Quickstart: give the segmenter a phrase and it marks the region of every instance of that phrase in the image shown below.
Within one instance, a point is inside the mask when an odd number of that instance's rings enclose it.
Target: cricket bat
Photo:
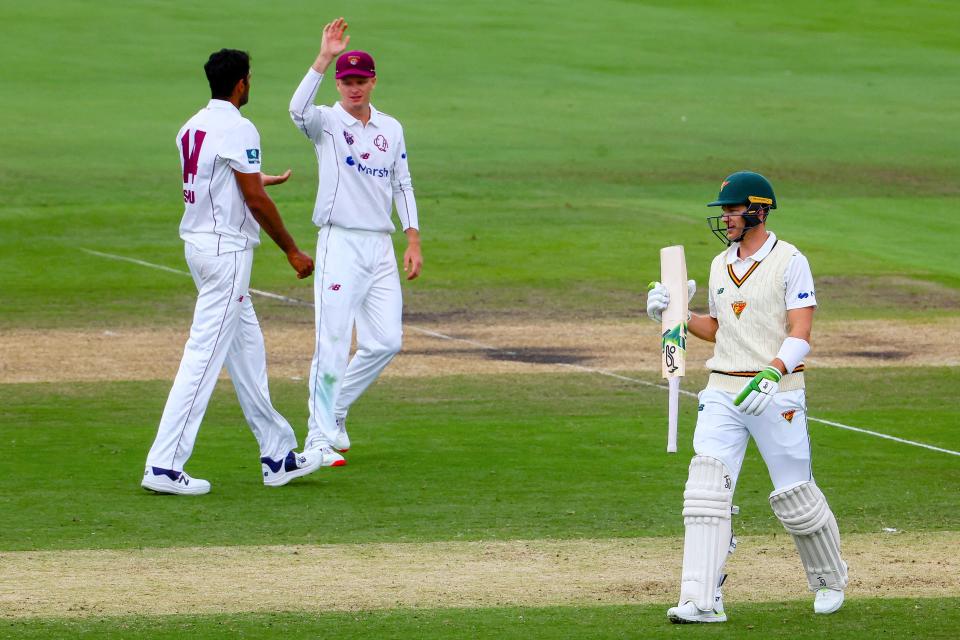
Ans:
[[[671,246],[660,249],[661,281],[670,293],[670,304],[662,315],[662,376],[668,380],[668,427],[667,452],[672,453],[677,452],[677,429],[679,405],[680,378],[685,375],[685,356],[688,310],[687,276],[684,250],[683,246]]]

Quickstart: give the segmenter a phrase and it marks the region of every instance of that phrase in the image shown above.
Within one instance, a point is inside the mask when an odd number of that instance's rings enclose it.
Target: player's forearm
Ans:
[[[311,68],[315,71],[323,75],[333,60],[333,56],[321,52],[315,60]]]
[[[407,238],[408,246],[416,245],[419,246],[420,244],[420,238],[419,229],[411,227],[405,229],[404,232]]]
[[[251,200],[247,200],[247,205],[253,216],[260,226],[286,255],[299,250],[292,237],[286,229],[278,210],[272,200],[268,197]]]
[[[405,231],[409,229],[417,230],[419,228],[417,203],[411,186],[394,188],[394,201],[399,219]]]
[[[719,326],[717,320],[709,315],[705,315],[691,313],[688,322],[688,331],[700,339],[710,342],[716,342],[716,334]]]

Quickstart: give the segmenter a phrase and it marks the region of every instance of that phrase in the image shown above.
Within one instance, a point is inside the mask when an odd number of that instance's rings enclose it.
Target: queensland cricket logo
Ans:
[[[746,301],[735,301],[731,305],[736,317],[739,319],[741,314],[747,305]]]
[[[678,351],[685,352],[685,348],[687,327],[686,322],[677,325],[673,328],[663,333],[662,340],[662,351],[665,363],[668,373],[673,373],[679,369],[674,358]]]
[[[786,411],[781,414],[782,416],[788,423],[792,423],[796,410],[789,410],[787,411]]]

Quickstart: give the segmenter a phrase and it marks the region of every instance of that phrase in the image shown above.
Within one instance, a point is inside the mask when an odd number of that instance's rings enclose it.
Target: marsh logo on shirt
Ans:
[[[246,152],[247,159],[249,164],[260,164],[260,150],[255,148],[253,149],[247,149]]]
[[[389,177],[390,171],[386,168],[379,168],[367,166],[361,163],[359,163],[351,156],[347,156],[344,161],[348,166],[355,167],[360,174],[378,178],[384,178]]]

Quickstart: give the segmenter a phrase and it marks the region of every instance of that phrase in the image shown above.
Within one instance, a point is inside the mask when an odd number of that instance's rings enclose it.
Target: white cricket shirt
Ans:
[[[817,306],[813,278],[807,258],[801,252],[797,252],[789,258],[784,274],[784,302],[787,310],[812,306]],[[726,266],[730,265],[737,277],[741,278],[766,257],[777,243],[777,236],[771,230],[767,239],[760,249],[751,256],[742,259],[738,257],[739,242],[732,244],[723,255]],[[708,293],[709,316],[717,318],[717,303],[715,297],[717,292],[711,289]]]
[[[338,102],[332,106],[317,106],[313,104],[323,76],[311,68],[293,95],[289,108],[292,121],[315,145],[319,168],[319,182],[313,220],[318,227],[329,224],[352,229],[386,232],[396,231],[391,216],[394,203],[403,229],[418,228],[418,219],[402,127],[396,119],[377,110],[371,105],[371,117],[366,126],[345,111]]]
[[[181,159],[185,208],[180,227],[180,237],[203,253],[215,255],[257,247],[260,242],[260,227],[247,207],[233,170],[244,173],[259,173],[261,165],[260,137],[256,128],[231,102],[213,99],[184,125],[176,136],[176,143]]]

